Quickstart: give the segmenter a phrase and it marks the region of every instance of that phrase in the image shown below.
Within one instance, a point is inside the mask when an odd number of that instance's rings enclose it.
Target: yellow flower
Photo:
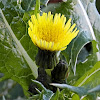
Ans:
[[[37,17],[34,15],[31,16],[31,20],[29,20],[29,26],[28,31],[29,35],[31,38],[34,44],[40,48],[40,49],[45,50],[53,51],[57,51],[61,50],[61,51],[66,49],[67,45],[72,41],[72,39],[76,37],[79,31],[79,29],[78,31],[76,27],[75,29],[76,24],[73,24],[71,27],[71,20],[70,18],[66,24],[66,17],[63,15],[59,14],[55,14],[55,16],[52,15],[50,11],[49,13],[43,13],[41,17],[38,13],[37,16]]]

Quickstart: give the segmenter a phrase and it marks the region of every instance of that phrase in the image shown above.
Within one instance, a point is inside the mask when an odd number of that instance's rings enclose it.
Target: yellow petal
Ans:
[[[71,27],[71,17],[67,22],[66,24],[66,18],[65,16],[60,14],[61,13],[57,14],[54,14],[56,15],[51,14],[51,12],[47,12],[49,13],[43,13],[41,17],[40,14],[37,14],[37,17],[34,15],[31,16],[31,20],[28,21],[29,26],[28,31],[28,33],[32,40],[34,44],[40,48],[40,49],[53,51],[57,51],[61,50],[61,51],[66,49],[68,44],[72,41],[72,39],[76,37],[79,31],[79,29],[78,31],[76,27],[75,29],[76,24],[73,24]]]

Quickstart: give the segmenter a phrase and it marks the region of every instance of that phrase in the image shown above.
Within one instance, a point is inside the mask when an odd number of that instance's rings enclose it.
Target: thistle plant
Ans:
[[[58,79],[59,80],[59,82],[63,79],[65,79],[65,75],[67,71],[67,67],[65,63],[60,63],[62,64],[56,65],[58,64],[60,59],[59,58],[59,52],[64,50],[66,49],[68,44],[76,37],[79,31],[75,26],[77,25],[75,24],[71,25],[71,17],[66,23],[66,17],[63,15],[55,13],[57,14],[54,15],[50,13],[52,12],[44,13],[44,11],[42,15],[39,14],[39,13],[36,15],[32,15],[30,20],[28,21],[29,25],[28,32],[30,37],[33,42],[39,49],[38,48],[38,53],[36,57],[36,63],[39,67],[39,69],[37,70],[41,70],[41,76],[40,74],[37,79],[37,80],[42,82],[43,83],[45,87],[50,87],[48,86],[50,82],[54,82],[54,80],[56,80],[55,83]],[[51,81],[48,82],[47,80],[49,79],[45,78],[44,77],[48,76],[45,74],[44,76],[45,69],[52,69],[52,76]],[[59,78],[57,79],[55,76],[57,76],[59,74]],[[62,69],[63,69],[61,73],[58,73]],[[47,82],[46,86],[45,84],[45,79]],[[56,67],[56,71],[55,69],[54,67]],[[40,79],[43,78],[43,80]],[[44,72],[43,70],[44,68]],[[61,74],[61,78],[60,76]]]
[[[100,27],[100,16],[98,12],[99,10],[99,0],[0,0],[0,99],[10,100],[14,100],[23,95],[22,99],[35,100],[98,100],[98,96],[100,96],[100,48],[100,35],[99,37],[100,30],[99,25]],[[12,84],[9,88],[9,82],[12,82]],[[12,81],[6,79],[12,79]],[[7,81],[8,85],[5,85]],[[18,87],[16,88],[13,87]]]

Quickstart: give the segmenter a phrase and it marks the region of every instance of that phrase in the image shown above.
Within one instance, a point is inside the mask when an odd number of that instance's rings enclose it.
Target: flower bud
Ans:
[[[54,82],[59,82],[57,83],[61,82],[60,83],[64,81],[65,81],[65,79],[66,73],[68,69],[68,65],[67,64],[64,60],[60,60],[59,62],[51,73],[53,81]]]

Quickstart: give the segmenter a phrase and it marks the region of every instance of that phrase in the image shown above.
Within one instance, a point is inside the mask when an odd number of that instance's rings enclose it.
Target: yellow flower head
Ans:
[[[28,31],[29,35],[31,38],[34,44],[40,48],[40,49],[45,50],[53,51],[57,51],[61,50],[61,51],[66,49],[67,45],[71,42],[72,39],[76,37],[79,31],[79,29],[78,31],[76,27],[75,29],[76,24],[73,24],[71,27],[71,20],[70,18],[66,24],[66,17],[63,15],[59,14],[55,14],[55,16],[52,15],[50,11],[47,15],[47,13],[43,13],[41,17],[38,13],[37,16],[37,17],[34,15],[31,16],[31,20],[29,20],[29,26]]]

